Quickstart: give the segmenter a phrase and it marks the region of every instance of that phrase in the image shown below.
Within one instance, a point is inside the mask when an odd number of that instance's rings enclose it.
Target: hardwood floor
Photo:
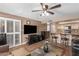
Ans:
[[[30,53],[34,51],[34,50],[39,48],[43,46],[44,42],[45,41],[43,41],[30,45],[26,44],[13,48],[10,49],[10,52],[17,49],[22,48],[22,47],[26,49],[26,51],[28,51]],[[55,46],[59,48],[64,51],[61,52],[61,56],[71,56],[72,54],[71,47],[66,47],[62,44],[58,44]],[[60,51],[60,50],[59,49],[59,51]]]
[[[63,51],[61,56],[72,56],[72,48],[69,46],[65,46],[62,44],[57,44],[56,46],[62,49]]]
[[[21,48],[25,48],[27,52],[28,51],[30,53],[36,49],[41,47],[42,46],[44,41],[41,41],[37,43],[31,45],[25,44],[15,47],[9,49],[9,52],[11,52],[17,49]]]

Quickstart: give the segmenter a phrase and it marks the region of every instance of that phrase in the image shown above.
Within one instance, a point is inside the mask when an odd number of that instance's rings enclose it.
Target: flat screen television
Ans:
[[[36,33],[37,31],[37,26],[29,25],[24,25],[24,34]]]
[[[7,44],[6,38],[6,34],[0,34],[0,46],[3,45]]]

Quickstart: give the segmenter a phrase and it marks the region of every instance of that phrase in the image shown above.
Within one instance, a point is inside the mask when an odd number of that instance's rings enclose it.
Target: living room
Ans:
[[[0,2],[0,55],[3,56],[78,56],[79,54],[78,46],[79,42],[78,43],[79,35],[79,3],[3,3],[1,4]]]

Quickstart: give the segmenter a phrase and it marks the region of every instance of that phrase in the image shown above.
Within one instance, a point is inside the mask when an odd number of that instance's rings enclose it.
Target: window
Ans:
[[[20,39],[19,35],[20,36],[19,34],[15,34],[15,45],[19,44],[20,40],[19,42]]]
[[[9,33],[13,32],[13,21],[8,20],[7,23],[7,33]]]
[[[4,33],[5,31],[5,21],[1,19],[0,20],[0,33]]]
[[[6,33],[7,37],[6,35],[7,39],[7,43],[9,44],[9,47],[13,47],[18,45],[21,44],[21,20],[18,20],[6,18],[0,17],[1,21],[0,19],[0,33]]]
[[[7,34],[7,42],[11,48],[13,45],[13,41],[14,43],[13,38],[13,34]]]

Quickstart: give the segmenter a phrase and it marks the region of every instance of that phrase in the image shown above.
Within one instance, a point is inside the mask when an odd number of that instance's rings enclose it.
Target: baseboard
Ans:
[[[27,42],[22,42],[24,43],[20,43],[22,44],[20,45],[27,44]]]

